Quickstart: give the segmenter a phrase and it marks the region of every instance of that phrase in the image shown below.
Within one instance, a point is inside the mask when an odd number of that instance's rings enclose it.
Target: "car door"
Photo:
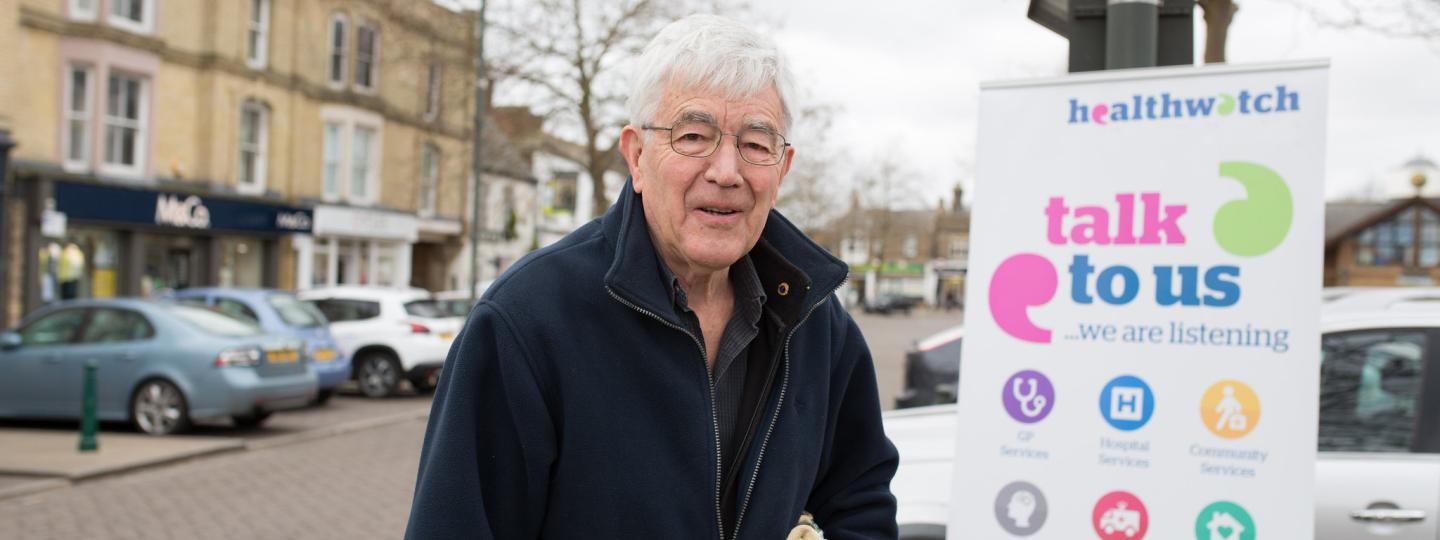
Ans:
[[[128,412],[130,393],[138,382],[137,378],[146,362],[160,361],[164,359],[164,351],[157,350],[154,341],[155,334],[154,327],[143,314],[129,309],[111,308],[95,308],[81,334],[80,342],[76,348],[78,354],[70,355],[65,361],[71,363],[70,368],[83,373],[84,363],[93,360],[97,363],[97,394],[99,410],[122,415]]]
[[[1322,341],[1316,532],[1316,540],[1437,540],[1437,509],[1440,505],[1440,455],[1435,454],[1436,407],[1440,402],[1434,393],[1427,399],[1423,388],[1436,388],[1437,333],[1427,329],[1393,328],[1327,334]]]
[[[17,330],[22,342],[19,347],[0,354],[0,400],[5,400],[0,409],[16,416],[47,417],[73,417],[77,411],[64,409],[62,396],[84,381],[63,377],[60,373],[64,358],[74,349],[88,313],[87,309],[78,307],[61,309],[41,316]]]
[[[332,336],[345,355],[353,358],[356,351],[361,346],[384,339],[394,334],[394,330],[388,331],[378,326],[380,314],[380,302],[339,298],[324,298],[313,300],[314,304],[327,318]]]

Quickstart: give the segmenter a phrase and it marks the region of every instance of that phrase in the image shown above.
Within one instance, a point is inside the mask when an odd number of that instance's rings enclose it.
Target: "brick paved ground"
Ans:
[[[425,421],[413,420],[336,436],[271,448],[218,456],[17,498],[0,500],[0,539],[259,539],[398,538],[403,532],[408,513]],[[961,322],[959,313],[918,312],[909,316],[856,316],[876,360],[882,404],[891,408],[903,375],[903,354],[914,341]],[[378,401],[340,397],[330,407],[277,415],[262,431],[234,432],[224,424],[197,429],[202,435],[233,435],[256,439],[296,432],[326,424],[427,407],[428,396],[408,396]]]
[[[424,428],[422,419],[292,445],[213,457],[126,476],[99,480],[45,493],[0,501],[0,538],[35,539],[111,538],[116,539],[326,539],[399,538],[404,532]]]

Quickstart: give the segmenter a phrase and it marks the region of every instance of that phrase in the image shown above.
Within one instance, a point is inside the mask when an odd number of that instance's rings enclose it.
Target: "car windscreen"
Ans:
[[[245,321],[207,309],[177,304],[166,305],[169,312],[177,318],[197,329],[209,334],[230,337],[240,337],[257,335],[263,333],[260,327]]]
[[[323,314],[315,307],[309,303],[301,301],[295,297],[287,294],[271,294],[266,299],[268,304],[275,310],[287,326],[305,328],[325,325],[326,320]]]
[[[416,300],[404,304],[404,308],[407,314],[412,316],[430,318],[442,318],[452,316],[446,309],[439,305],[437,301],[433,300]]]

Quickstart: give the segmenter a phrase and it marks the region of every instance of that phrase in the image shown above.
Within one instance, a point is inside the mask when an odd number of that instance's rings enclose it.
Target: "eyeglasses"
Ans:
[[[681,121],[670,127],[643,125],[642,130],[670,131],[670,146],[676,153],[691,157],[702,158],[710,156],[719,148],[721,141],[726,134],[736,137],[736,148],[741,158],[748,163],[759,166],[771,166],[780,163],[783,158],[785,148],[791,146],[782,135],[766,129],[758,128],[746,128],[735,134],[722,132],[717,126],[706,122]]]

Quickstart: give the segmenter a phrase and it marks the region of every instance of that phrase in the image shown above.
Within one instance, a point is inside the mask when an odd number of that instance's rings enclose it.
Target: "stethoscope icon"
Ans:
[[[1048,403],[1047,397],[1040,394],[1036,378],[1017,378],[1012,381],[1012,395],[1018,402],[1022,414],[1030,418],[1036,417],[1043,413]],[[1028,392],[1022,390],[1022,383],[1028,383]]]

